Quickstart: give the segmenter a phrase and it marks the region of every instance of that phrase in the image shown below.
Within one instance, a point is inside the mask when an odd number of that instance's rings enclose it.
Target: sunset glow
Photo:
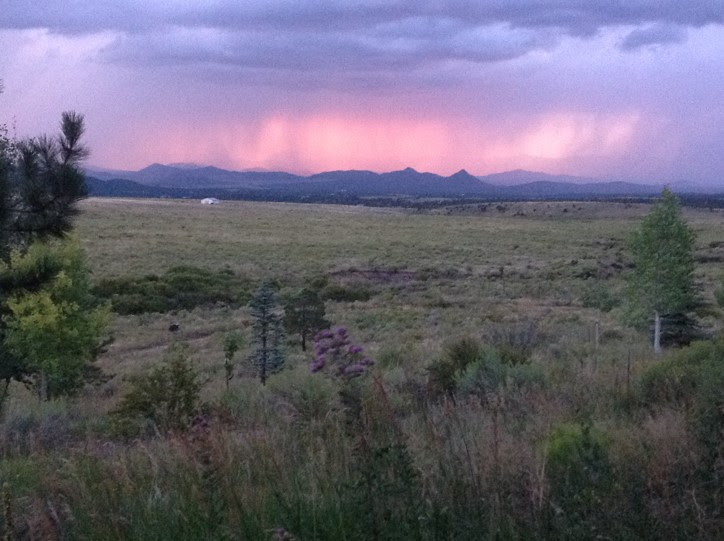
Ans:
[[[5,88],[0,98],[0,123],[15,125],[18,137],[54,130],[61,111],[74,108],[86,115],[93,166],[135,170],[151,163],[193,162],[233,169],[260,168],[308,173],[338,169],[392,170],[407,167],[449,175],[462,168],[478,175],[523,167],[548,172],[644,181],[688,180],[713,185],[723,183],[724,113],[724,31],[720,21],[707,10],[689,14],[650,3],[633,16],[624,8],[588,9],[576,3],[567,13],[551,6],[550,14],[521,16],[522,10],[488,9],[487,3],[463,3],[454,13],[411,4],[403,13],[377,7],[358,19],[361,8],[334,2],[340,25],[332,24],[327,3],[272,4],[251,2],[243,7],[221,1],[211,10],[139,3],[123,17],[111,17],[97,5],[89,13],[69,12],[55,20],[47,13],[64,13],[62,9],[33,11],[14,1],[0,24],[0,77]]]

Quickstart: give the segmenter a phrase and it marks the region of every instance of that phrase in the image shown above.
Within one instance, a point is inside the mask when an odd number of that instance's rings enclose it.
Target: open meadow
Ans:
[[[724,349],[720,336],[724,318],[715,298],[724,270],[724,211],[684,208],[684,217],[697,234],[695,257],[702,345],[668,349],[660,359],[653,356],[648,331],[625,323],[625,284],[632,262],[628,240],[650,205],[600,202],[527,202],[426,211],[326,205],[243,202],[204,206],[195,201],[90,198],[82,202],[74,233],[85,250],[97,296],[114,307],[108,342],[95,363],[106,375],[74,397],[42,402],[14,382],[0,427],[0,470],[5,501],[2,528],[24,539],[553,539],[716,539],[724,533],[724,413],[721,395]],[[285,340],[286,364],[262,386],[251,363],[253,319],[247,304],[264,280],[273,281],[282,300],[310,283],[320,291],[332,329],[342,327],[375,363],[362,376],[349,380],[309,370],[315,348],[302,351],[299,337],[290,331]],[[137,382],[159,365],[171,346],[180,343],[201,387],[194,417],[127,428],[114,413]],[[233,333],[240,341],[230,382],[225,373],[225,340]]]

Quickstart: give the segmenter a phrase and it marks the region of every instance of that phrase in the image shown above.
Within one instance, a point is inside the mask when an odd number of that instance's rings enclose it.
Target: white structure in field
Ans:
[[[220,201],[216,198],[210,197],[212,198],[205,198],[201,200],[201,204],[208,205],[216,205],[220,204]]]

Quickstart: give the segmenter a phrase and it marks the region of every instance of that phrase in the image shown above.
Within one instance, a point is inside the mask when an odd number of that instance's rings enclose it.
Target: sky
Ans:
[[[85,115],[92,166],[136,170],[155,162],[208,164],[230,169],[261,168],[303,173],[340,169],[398,170],[407,167],[448,175],[462,168],[479,175],[520,168],[551,173],[650,182],[691,182],[724,188],[724,0],[416,0],[244,0],[123,0],[46,0],[39,2],[0,0],[0,120],[19,137],[56,132],[62,111],[75,110]]]

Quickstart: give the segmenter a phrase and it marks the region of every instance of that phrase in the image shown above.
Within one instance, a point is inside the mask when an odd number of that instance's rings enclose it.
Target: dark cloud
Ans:
[[[686,40],[687,34],[686,29],[679,26],[664,24],[658,24],[642,28],[638,28],[630,32],[621,43],[621,49],[627,51],[636,50],[646,46],[680,43]]]
[[[363,32],[305,32],[293,29],[282,34],[269,30],[232,31],[223,29],[175,27],[164,31],[144,34],[123,34],[103,51],[103,56],[109,60],[168,65],[199,64],[214,64],[271,70],[289,70],[333,73],[353,71],[362,72],[396,72],[400,70],[414,70],[435,63],[450,61],[485,63],[516,58],[535,48],[550,46],[555,41],[547,34],[499,27],[471,28],[443,25],[426,36],[419,21],[405,21],[398,24],[390,24]]]
[[[384,0],[343,1],[339,0],[219,1],[210,6],[183,0],[167,0],[163,3],[144,0],[109,1],[51,0],[34,4],[21,0],[5,0],[0,28],[47,28],[56,33],[71,34],[114,31],[119,38],[102,52],[104,60],[155,65],[200,65],[253,70],[333,73],[402,73],[454,63],[482,64],[518,58],[530,52],[554,47],[563,35],[592,36],[602,28],[615,26],[636,27],[621,44],[626,51],[654,43],[670,43],[683,40],[686,27],[723,22],[724,10],[711,0],[693,3],[676,0],[633,0],[599,3],[588,0],[473,0],[463,1],[422,0],[416,1]]]
[[[724,10],[718,0],[690,2],[678,0],[631,0],[611,2],[597,2],[589,0],[462,0],[455,1],[427,0],[412,1],[378,0],[343,1],[337,0],[253,0],[242,2],[231,0],[215,2],[213,6],[179,0],[168,0],[162,3],[143,0],[98,0],[91,2],[80,0],[50,0],[30,4],[24,0],[4,0],[1,27],[14,29],[41,27],[64,33],[90,32],[106,30],[143,31],[169,25],[242,29],[266,27],[280,29],[325,30],[330,28],[345,29],[363,28],[408,19],[453,19],[470,26],[484,26],[498,23],[527,28],[558,28],[575,35],[591,34],[602,27],[620,25],[638,25],[646,23],[664,23],[685,26],[698,26],[724,23]]]

